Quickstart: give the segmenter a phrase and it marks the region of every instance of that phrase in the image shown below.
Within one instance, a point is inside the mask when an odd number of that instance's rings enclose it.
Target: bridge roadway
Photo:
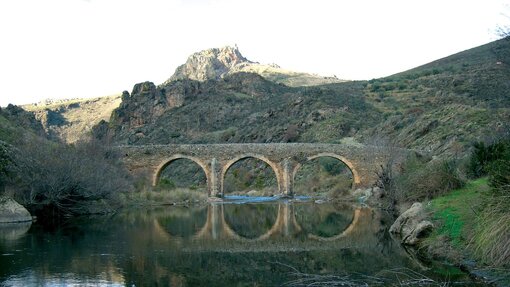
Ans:
[[[353,174],[353,188],[371,187],[376,182],[378,169],[388,160],[388,151],[382,147],[348,144],[295,143],[278,143],[260,144],[248,143],[246,144],[182,144],[160,145],[125,145],[116,147],[122,154],[122,159],[131,173],[150,176],[154,186],[158,183],[162,170],[172,162],[179,159],[188,159],[199,165],[203,170],[206,176],[208,193],[210,197],[222,196],[225,174],[234,163],[246,158],[254,158],[266,162],[273,170],[276,176],[279,193],[291,196],[293,192],[294,177],[301,166],[308,161],[321,157],[328,157],[335,158],[346,164]]]

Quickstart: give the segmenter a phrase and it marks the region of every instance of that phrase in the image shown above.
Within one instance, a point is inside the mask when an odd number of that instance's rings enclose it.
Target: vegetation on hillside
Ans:
[[[469,152],[473,142],[493,138],[497,135],[503,136],[510,131],[510,81],[510,40],[504,39],[465,51],[408,71],[388,77],[368,81],[364,91],[368,102],[382,113],[382,121],[362,133],[362,138],[369,138],[374,135],[391,137],[398,145],[430,151],[436,154],[447,154],[452,155]]]

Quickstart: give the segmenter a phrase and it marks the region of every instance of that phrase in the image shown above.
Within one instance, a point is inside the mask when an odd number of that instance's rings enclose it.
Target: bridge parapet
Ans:
[[[277,179],[279,192],[288,195],[293,195],[294,177],[301,165],[312,159],[320,157],[331,157],[339,159],[349,167],[353,174],[354,188],[371,186],[376,182],[379,169],[391,156],[385,148],[373,146],[342,144],[298,143],[273,143],[269,144],[204,144],[121,146],[115,147],[122,152],[122,159],[132,173],[145,173],[152,177],[152,183],[156,185],[162,170],[174,160],[185,158],[196,162],[204,171],[206,175],[209,196],[221,196],[223,192],[223,185],[225,174],[232,165],[238,161],[247,158],[257,158],[267,163],[274,171]]]

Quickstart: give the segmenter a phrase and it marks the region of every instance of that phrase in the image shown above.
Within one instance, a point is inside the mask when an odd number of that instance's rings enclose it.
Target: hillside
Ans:
[[[51,101],[22,106],[25,110],[33,112],[38,120],[41,122],[46,132],[50,138],[62,141],[68,143],[74,143],[81,139],[89,134],[93,127],[101,121],[109,119],[113,110],[118,107],[121,101],[120,95],[89,99],[78,99]]]
[[[295,88],[271,82],[256,74],[239,72],[219,79],[202,82],[187,79],[172,81],[159,87],[149,82],[136,84],[131,94],[124,92],[121,105],[113,113],[109,123],[104,122],[94,130],[97,137],[118,143],[139,144],[156,143],[160,144],[173,143],[223,143],[246,142],[288,142],[295,141],[318,142],[333,142],[352,135],[374,123],[378,113],[371,106],[366,104],[362,91],[363,85],[358,82],[349,82],[337,87],[306,87]]]
[[[258,64],[249,61],[233,48],[213,49],[194,54],[168,81],[158,87],[149,82],[137,84],[131,93],[124,92],[120,106],[113,112],[110,122],[103,122],[94,130],[97,137],[116,143],[142,144],[153,143],[282,142],[294,141],[305,142],[338,142],[345,137],[354,137],[361,141],[372,141],[378,138],[389,138],[400,146],[425,150],[438,154],[454,154],[466,152],[474,141],[489,139],[508,133],[510,94],[510,40],[499,40],[390,77],[366,81],[326,84],[310,87],[290,87],[263,77],[262,68],[257,70]],[[249,67],[249,71],[259,71],[260,74],[242,72],[243,67]]]
[[[431,150],[436,153],[451,152],[461,152],[471,145],[472,141],[494,139],[495,137],[508,136],[510,119],[510,40],[504,39],[456,54],[390,77],[372,80],[367,83],[364,92],[368,102],[384,115],[382,122],[362,133],[366,138],[376,135],[394,138],[401,146]]]

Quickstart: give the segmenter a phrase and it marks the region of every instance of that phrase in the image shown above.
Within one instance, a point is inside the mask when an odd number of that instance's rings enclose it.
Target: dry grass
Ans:
[[[510,201],[510,196],[500,196],[496,198],[491,198],[491,203],[483,211],[480,215],[477,221],[477,231],[473,238],[472,246],[474,247],[475,254],[487,264],[498,266],[506,266],[510,267],[510,213],[508,210],[508,204]]]

